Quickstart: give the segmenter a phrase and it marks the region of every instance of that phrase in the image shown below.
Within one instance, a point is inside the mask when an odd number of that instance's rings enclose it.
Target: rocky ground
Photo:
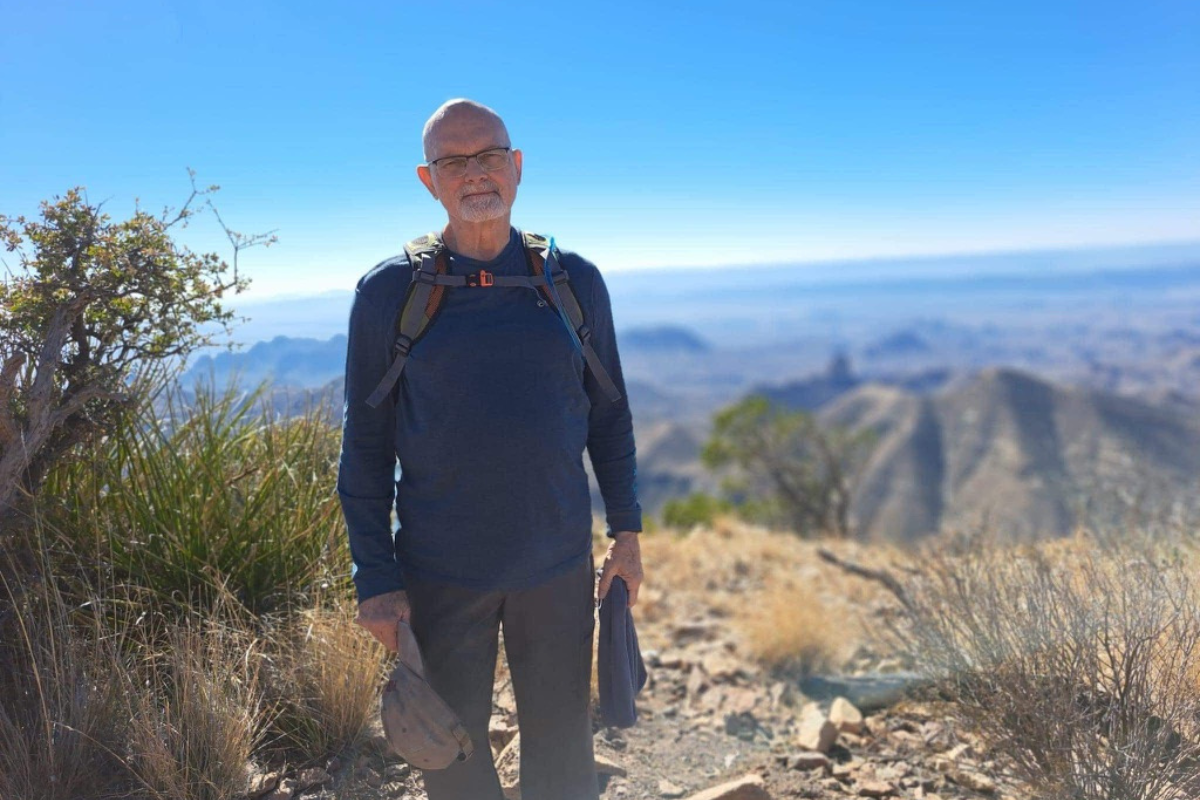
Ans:
[[[817,563],[813,548],[765,540],[761,550],[742,537],[764,533],[728,532],[711,543],[690,546],[691,567],[664,568],[662,584],[652,587],[654,547],[642,547],[648,582],[635,616],[650,679],[638,698],[639,722],[629,730],[594,725],[595,749],[603,799],[679,798],[683,800],[766,800],[773,798],[893,797],[898,798],[1017,798],[1017,789],[1005,781],[978,741],[917,700],[880,701],[866,694],[849,699],[801,689],[802,683],[753,656],[742,632],[740,609],[785,574],[810,574],[810,583],[850,597],[860,613],[846,616],[850,656],[837,662],[842,672],[878,675],[902,666],[851,632],[870,625],[872,616],[886,612],[888,601],[882,592],[853,590]],[[255,776],[250,794],[253,798],[332,800],[424,798],[421,774],[387,753],[380,729],[373,731],[362,748],[322,766]],[[514,701],[503,669],[497,681],[491,745],[507,796],[520,798],[517,771],[520,744]],[[711,571],[704,563],[723,550],[740,552],[729,570]],[[685,584],[679,578],[696,574],[717,576]],[[687,556],[661,553],[663,564]]]

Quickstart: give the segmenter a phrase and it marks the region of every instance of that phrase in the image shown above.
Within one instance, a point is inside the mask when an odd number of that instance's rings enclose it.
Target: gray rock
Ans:
[[[330,781],[331,777],[327,771],[320,767],[312,767],[300,771],[296,777],[296,782],[295,791],[299,793],[322,785]]]
[[[843,696],[862,712],[867,713],[892,706],[905,696],[909,690],[929,684],[929,680],[916,672],[897,672],[893,673],[877,673],[853,676],[813,676],[801,681],[799,688],[806,696],[818,700],[830,700],[839,696]]]

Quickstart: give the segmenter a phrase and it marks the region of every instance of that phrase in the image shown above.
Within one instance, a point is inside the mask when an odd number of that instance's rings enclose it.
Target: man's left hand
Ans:
[[[598,602],[603,600],[607,594],[614,578],[618,575],[625,580],[629,593],[628,605],[632,607],[636,604],[639,588],[643,580],[643,572],[638,538],[640,532],[632,531],[622,531],[616,533],[614,542],[610,545],[606,555],[598,588]]]

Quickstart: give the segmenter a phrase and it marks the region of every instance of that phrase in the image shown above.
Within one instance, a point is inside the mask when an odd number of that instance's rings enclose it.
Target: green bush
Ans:
[[[248,283],[237,275],[238,250],[275,241],[273,235],[247,236],[226,230],[234,249],[233,272],[216,254],[195,254],[172,238],[197,212],[192,203],[218,188],[196,189],[193,174],[193,192],[180,210],[165,209],[159,218],[139,209],[127,220],[115,222],[78,187],[40,207],[41,222],[0,215],[0,245],[15,253],[16,268],[0,284],[0,517],[10,511],[23,518],[51,468],[103,434],[157,382],[166,365],[214,342],[214,330],[228,327],[234,316],[223,304],[224,295],[240,293]]]
[[[703,465],[718,474],[725,473],[721,488],[734,502],[741,517],[771,525],[785,526],[804,537],[831,536],[842,538],[854,535],[848,513],[853,489],[878,438],[873,431],[823,426],[811,412],[790,409],[761,395],[751,395],[717,412],[713,418],[713,430],[700,455]]]
[[[734,505],[729,501],[699,491],[684,498],[675,498],[666,502],[661,513],[663,524],[670,527],[689,529],[696,525],[710,525],[717,515],[732,511]]]
[[[210,606],[220,590],[226,590],[254,613],[278,609],[322,582],[348,587],[348,555],[343,522],[335,490],[340,431],[312,404],[304,414],[288,419],[277,418],[261,388],[245,398],[233,387],[221,393],[198,385],[195,399],[186,406],[177,391],[166,394],[156,412],[148,402],[122,421],[84,460],[64,463],[51,475],[46,494],[60,499],[58,529],[71,532],[67,546],[112,569],[116,579],[150,590],[165,604]]]

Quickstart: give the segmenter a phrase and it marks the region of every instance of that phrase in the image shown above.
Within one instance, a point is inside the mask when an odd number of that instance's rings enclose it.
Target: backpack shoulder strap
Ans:
[[[366,401],[369,407],[376,408],[390,392],[400,377],[412,346],[423,336],[442,308],[445,298],[445,286],[422,278],[423,274],[432,277],[447,273],[448,261],[444,244],[436,232],[412,240],[405,247],[413,272],[402,307],[397,316],[395,324],[396,335],[392,350],[393,363]]]
[[[552,238],[529,232],[521,232],[531,273],[536,276],[546,275],[546,283],[538,287],[549,304],[557,311],[571,334],[573,342],[583,355],[588,367],[610,401],[615,402],[621,399],[622,395],[603,365],[591,344],[592,332],[585,322],[581,308],[569,282],[569,275],[559,262],[557,249]]]
[[[435,253],[444,250],[444,246],[440,234],[431,231],[430,233],[416,238],[407,243],[404,249],[410,256],[426,252]]]
[[[395,322],[396,336],[393,346],[393,363],[366,401],[371,408],[377,407],[397,383],[413,346],[429,329],[445,302],[447,286],[475,285],[462,276],[449,276],[445,244],[437,233],[431,233],[410,241],[405,247],[413,272],[403,304]],[[559,315],[593,375],[611,402],[623,397],[590,344],[592,333],[585,322],[581,308],[569,282],[569,276],[559,262],[553,239],[530,232],[521,232],[531,278],[504,277],[490,278],[486,285],[518,285],[536,288]]]

